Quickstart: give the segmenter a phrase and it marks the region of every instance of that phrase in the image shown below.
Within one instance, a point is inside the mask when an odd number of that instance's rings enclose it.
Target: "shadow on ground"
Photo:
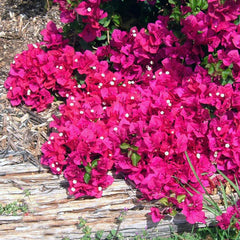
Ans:
[[[2,18],[2,20],[7,20],[11,17],[8,12],[12,12],[16,15],[23,15],[23,17],[28,18],[32,17],[46,14],[47,8],[48,7],[47,0],[11,0],[7,1],[4,7],[4,12]],[[52,0],[48,0],[50,1]]]

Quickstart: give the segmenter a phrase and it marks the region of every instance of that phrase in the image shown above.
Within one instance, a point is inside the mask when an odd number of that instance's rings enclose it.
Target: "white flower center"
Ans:
[[[231,147],[230,146],[230,144],[226,143],[225,146],[227,148]]]
[[[148,71],[151,71],[152,69],[148,64],[146,67]]]

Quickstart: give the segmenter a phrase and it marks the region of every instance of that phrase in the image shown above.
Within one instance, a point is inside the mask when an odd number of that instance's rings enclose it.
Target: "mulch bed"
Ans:
[[[10,65],[13,60],[15,55],[27,49],[28,44],[41,41],[40,31],[45,28],[47,22],[51,20],[59,24],[59,15],[58,6],[53,5],[47,12],[46,0],[2,0],[0,3],[0,65],[0,158],[6,157],[17,156],[22,157],[23,161],[30,161],[37,166],[40,167],[39,160],[41,153],[40,149],[42,144],[46,141],[49,121],[51,120],[51,115],[57,110],[59,103],[57,102],[47,111],[41,114],[38,114],[29,110],[26,106],[14,107],[11,106],[7,98],[7,93],[3,85],[8,75]]]

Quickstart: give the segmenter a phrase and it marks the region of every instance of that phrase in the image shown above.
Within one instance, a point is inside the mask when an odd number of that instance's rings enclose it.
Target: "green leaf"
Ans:
[[[159,200],[159,204],[160,203],[165,206],[168,206],[169,205],[168,198],[164,197],[166,198],[162,198]]]
[[[103,26],[106,27],[108,27],[111,21],[111,19],[108,19],[108,20],[104,22]]]
[[[88,173],[90,173],[92,169],[88,164],[86,167],[85,165],[85,171]]]
[[[176,217],[177,211],[178,210],[173,209],[170,214],[170,215],[174,217],[175,215]]]
[[[99,37],[97,37],[97,40],[102,41],[106,39],[107,39],[107,35],[106,34],[103,34]]]
[[[131,156],[132,164],[135,166],[137,166],[138,162],[140,161],[141,157],[140,155],[134,152],[133,152]]]
[[[223,80],[226,80],[230,75],[231,77],[232,73],[231,69],[227,68],[227,69],[222,71],[222,76]]]
[[[108,27],[111,21],[111,19],[110,19],[106,17],[106,18],[101,19],[100,18],[99,23],[105,27]]]
[[[178,195],[177,197],[177,201],[180,203],[184,201],[186,197],[186,195]]]
[[[169,4],[173,4],[176,5],[175,1],[173,0],[168,0]]]
[[[121,144],[120,147],[122,150],[126,150],[126,149],[130,148],[130,144],[124,142],[124,143]]]
[[[116,230],[111,230],[111,235],[114,236],[116,235]]]
[[[208,56],[204,57],[204,58],[202,62],[203,67],[205,65],[207,68],[208,62]]]
[[[117,14],[116,14],[112,16],[112,20],[113,24],[117,27],[119,27],[121,23],[121,16]]]
[[[204,10],[208,9],[208,2],[205,0],[201,6],[201,9]]]
[[[192,8],[193,6],[192,10],[195,10],[198,5],[198,1],[200,0],[193,0],[192,3]]]
[[[99,230],[101,231],[97,231],[95,235],[95,238],[98,240],[100,240],[101,239],[104,232],[103,230]]]
[[[98,163],[98,160],[100,159],[94,159],[91,164],[92,168],[93,168],[97,167]]]
[[[139,147],[132,145],[130,146],[132,150],[136,151],[140,148]]]
[[[213,65],[211,64],[208,70],[208,74],[212,75],[215,71],[215,69]]]
[[[85,173],[84,176],[84,180],[86,184],[88,184],[91,178],[91,175],[89,173]]]
[[[78,228],[81,228],[85,226],[86,224],[86,220],[81,217],[80,216],[79,221]]]
[[[240,23],[240,16],[238,16],[238,17],[234,22],[235,25],[239,25]]]
[[[215,66],[217,72],[218,70],[218,72],[221,71],[222,71],[221,64],[222,66],[222,61],[218,61]]]
[[[175,21],[179,22],[181,17],[181,13],[179,7],[177,6],[173,8],[172,13],[170,16],[171,19],[172,17]]]

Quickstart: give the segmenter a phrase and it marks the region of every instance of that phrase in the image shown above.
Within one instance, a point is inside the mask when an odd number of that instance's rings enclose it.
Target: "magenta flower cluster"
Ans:
[[[191,169],[185,155],[186,150],[204,186],[211,192],[215,185],[213,178],[217,168],[225,173],[229,178],[240,177],[240,86],[240,25],[235,23],[240,14],[240,1],[228,0],[222,5],[218,0],[208,0],[208,11],[201,11],[196,15],[189,15],[181,20],[183,38],[175,35],[168,27],[169,17],[159,16],[156,21],[148,24],[147,28],[132,27],[129,32],[117,29],[113,31],[109,45],[99,47],[95,52],[87,50],[82,52],[75,50],[62,35],[62,30],[57,28],[53,22],[49,22],[46,29],[42,31],[43,43],[30,45],[28,50],[16,56],[5,84],[8,91],[8,97],[14,106],[24,103],[37,111],[43,111],[53,102],[56,95],[66,100],[59,108],[61,117],[53,116],[54,120],[50,125],[53,130],[48,140],[42,147],[41,163],[48,166],[55,175],[63,173],[69,184],[68,192],[76,197],[88,196],[101,197],[103,190],[113,183],[113,178],[109,172],[112,169],[130,179],[141,192],[144,198],[150,200],[167,198],[168,202],[180,208],[190,223],[205,222],[205,215],[202,210],[203,190]],[[83,17],[83,22],[87,24],[80,36],[87,41],[93,41],[104,29],[98,22],[108,14],[99,8],[101,1],[94,0],[82,1],[73,8],[64,0],[56,0],[60,5],[62,21],[66,23],[74,20],[78,14]],[[163,217],[157,208],[152,208],[151,214],[154,221],[158,221]],[[232,81],[222,84],[222,72],[227,70]],[[215,66],[220,62],[220,71],[209,72],[208,66]],[[182,7],[182,14],[185,14],[186,7]],[[202,65],[203,59],[207,59],[207,64]],[[179,196],[185,196],[183,200],[179,202]]]
[[[65,0],[54,0],[54,2],[59,3],[61,14],[61,21],[64,23],[68,23],[73,22],[76,18],[77,16],[81,16],[82,20],[82,23],[84,23],[84,28],[82,32],[78,34],[81,37],[86,41],[89,42],[93,41],[96,37],[101,37],[101,33],[102,31],[106,31],[107,29],[102,26],[99,22],[99,20],[100,20],[107,17],[107,12],[105,12],[101,9],[100,8],[100,4],[106,2],[110,1],[108,0],[94,0],[82,1],[74,0],[69,3],[69,1]]]
[[[230,228],[228,227],[235,228],[238,230],[240,230],[240,200],[238,200],[236,204],[237,205],[230,206],[227,208],[226,213],[224,213],[221,215],[216,217],[217,222],[218,220],[218,226],[222,229],[226,229]]]

